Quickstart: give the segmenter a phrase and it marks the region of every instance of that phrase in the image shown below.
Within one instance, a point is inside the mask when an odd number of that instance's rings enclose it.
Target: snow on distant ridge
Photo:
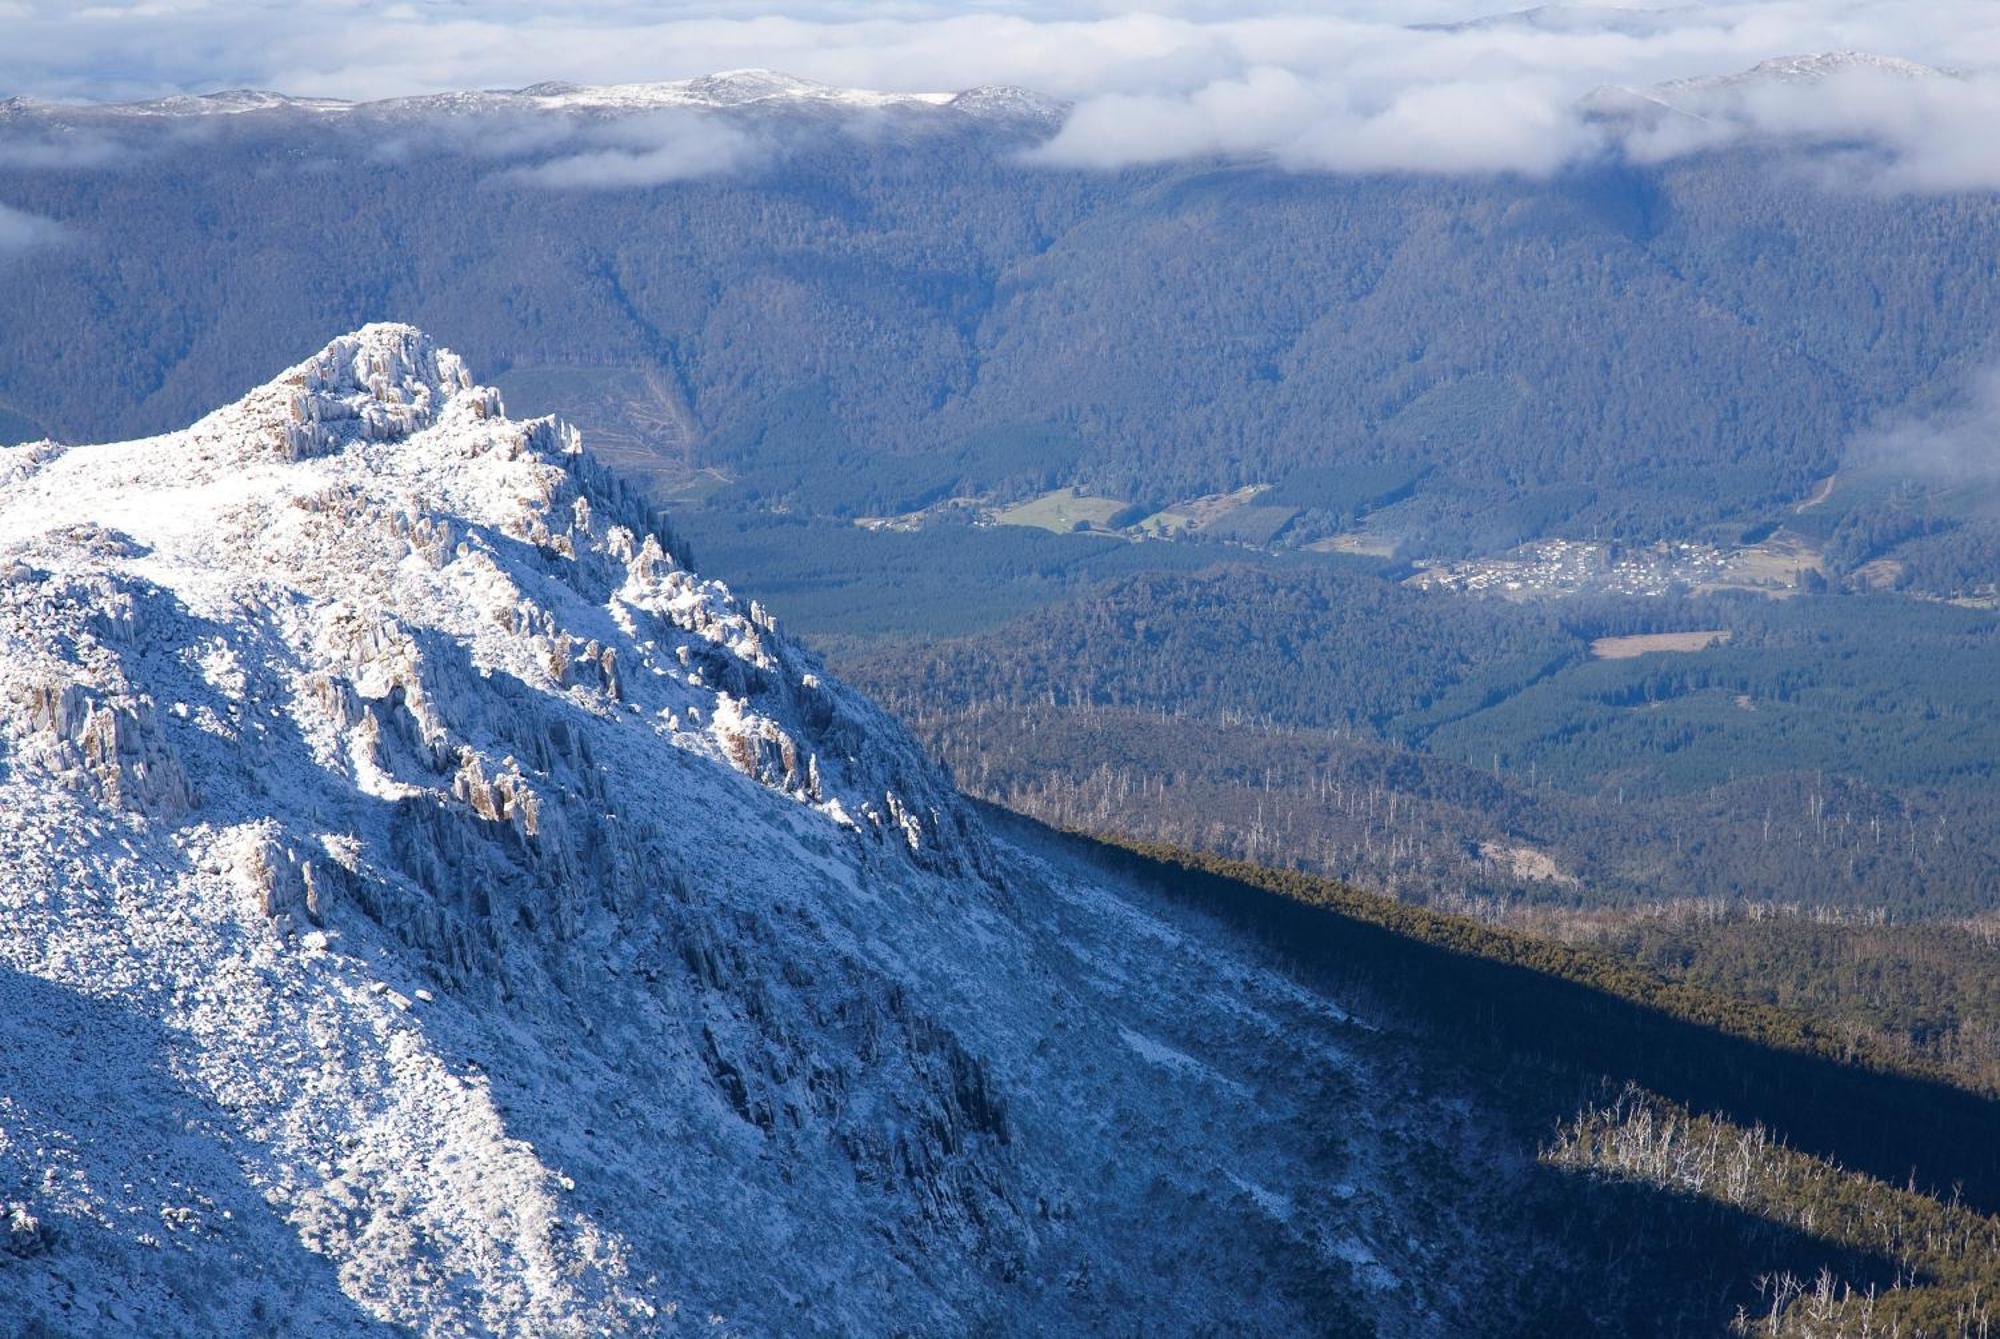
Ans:
[[[687,105],[725,107],[774,102],[820,103],[866,109],[901,106],[937,106],[951,102],[955,93],[892,93],[830,86],[769,70],[743,69],[684,81],[569,88],[540,94],[526,89],[516,96],[531,97],[549,107],[642,107]]]
[[[1842,51],[1802,54],[1769,59],[1738,73],[1675,80],[1653,86],[1651,93],[1669,100],[1686,96],[1781,85],[1814,84],[1842,76],[1880,76],[1903,80],[1924,80],[1949,77],[1944,71],[1906,59],[1857,51]]]
[[[1041,118],[1059,115],[1064,104],[1025,89],[992,85],[954,92],[894,92],[838,87],[764,69],[741,69],[684,80],[596,85],[546,81],[516,90],[461,91],[356,102],[332,98],[300,98],[263,90],[236,90],[207,94],[187,94],[130,103],[96,104],[50,104],[27,99],[9,99],[7,105],[17,112],[32,110],[70,114],[160,117],[188,117],[260,113],[325,115],[518,110],[620,113],[685,108],[712,110],[792,110],[834,112],[949,109],[980,117]]]
[[[1857,79],[1917,83],[1955,78],[1952,73],[1905,59],[1856,51],[1813,53],[1773,58],[1736,72],[1678,79],[1638,88],[1616,85],[1596,89],[1583,100],[1584,109],[1592,115],[1611,118],[1655,117],[1663,113],[1676,113],[1699,118],[1734,109],[1747,99],[1787,95],[1838,80]]]
[[[1598,5],[1552,4],[1503,13],[1484,15],[1467,20],[1412,24],[1412,30],[1455,33],[1516,29],[1557,34],[1615,33],[1630,37],[1645,37],[1666,33],[1699,20],[1702,11],[1694,7],[1644,8]]]
[[[265,90],[240,89],[206,94],[183,94],[133,103],[111,104],[107,107],[134,115],[177,116],[238,115],[255,112],[282,111],[333,113],[347,110],[351,104],[338,99],[316,98],[299,98]]]

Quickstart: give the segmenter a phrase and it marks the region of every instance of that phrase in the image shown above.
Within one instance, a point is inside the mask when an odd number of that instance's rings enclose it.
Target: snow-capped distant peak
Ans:
[[[939,106],[949,103],[956,94],[948,92],[895,93],[831,86],[770,70],[743,69],[683,81],[621,84],[593,87],[565,87],[557,91],[521,90],[521,94],[549,107],[607,108],[669,106],[738,107],[762,103],[816,104],[859,109],[873,109],[906,106]]]
[[[354,102],[330,98],[299,98],[262,90],[236,90],[204,94],[182,94],[140,102],[97,105],[64,105],[16,97],[0,105],[0,113],[165,118],[263,113],[305,115],[347,114],[404,116],[428,113],[473,113],[489,111],[620,113],[680,108],[715,111],[794,110],[840,113],[897,110],[947,110],[990,119],[1044,119],[1060,114],[1063,104],[1026,89],[990,85],[962,91],[888,91],[834,86],[766,69],[741,69],[682,80],[591,85],[549,80],[513,90],[463,91]]]
[[[1051,122],[1060,120],[1070,105],[1063,101],[1022,87],[1010,85],[982,85],[961,92],[952,97],[946,105],[975,115],[979,115]]]
[[[1759,63],[1748,72],[1748,77],[1795,79],[1820,79],[1838,74],[1854,72],[1876,73],[1911,79],[1927,79],[1944,77],[1944,72],[1934,67],[1901,58],[1857,51],[1818,53],[1776,58]]]
[[[1942,70],[1900,58],[1855,51],[1840,51],[1794,55],[1765,60],[1747,70],[1731,74],[1674,80],[1656,86],[1651,92],[1668,100],[1689,95],[1748,92],[1761,88],[1818,84],[1834,78],[1873,77],[1915,81],[1950,77]]]
[[[1587,115],[1613,123],[1655,124],[1677,120],[1693,125],[1713,119],[1730,120],[1740,117],[1746,105],[1761,98],[1814,88],[1838,80],[1869,80],[1911,83],[1954,78],[1951,73],[1905,59],[1846,50],[1767,59],[1748,69],[1722,75],[1690,77],[1639,88],[1615,85],[1598,88],[1580,101]]]
[[[1477,32],[1515,29],[1549,33],[1572,34],[1614,33],[1632,37],[1650,36],[1684,26],[1697,11],[1687,6],[1659,9],[1615,6],[1550,4],[1501,14],[1493,14],[1460,21],[1413,24],[1414,31],[1448,32]]]
[[[157,116],[216,116],[275,111],[319,113],[346,111],[352,104],[340,99],[295,97],[267,90],[237,89],[204,94],[179,94],[135,103],[117,104],[115,109],[126,114]]]

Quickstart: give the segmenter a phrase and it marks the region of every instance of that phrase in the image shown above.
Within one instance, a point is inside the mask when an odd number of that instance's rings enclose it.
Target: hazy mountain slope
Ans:
[[[1844,443],[1874,416],[1949,396],[1991,355],[2000,291],[1980,280],[2000,219],[1986,195],[1887,195],[1833,185],[1811,156],[1745,148],[1645,166],[1607,160],[1540,183],[1504,178],[1340,177],[1201,163],[1095,174],[1037,166],[1019,152],[1049,130],[1049,114],[992,97],[871,110],[823,91],[712,97],[678,87],[623,102],[558,90],[324,109],[275,104],[231,115],[136,115],[15,103],[0,111],[0,201],[54,221],[61,237],[0,267],[0,301],[32,339],[0,339],[0,409],[70,440],[163,429],[250,385],[273,347],[306,353],[327,329],[393,310],[449,338],[528,404],[565,403],[604,449],[666,469],[678,485],[705,466],[737,481],[731,497],[820,512],[893,512],[955,488],[1007,490],[1077,478],[1133,500],[1164,502],[1340,462],[1394,459],[1432,466],[1402,522],[1426,549],[1497,548],[1537,533],[1663,535],[1800,500],[1839,464]],[[116,369],[88,391],[61,370],[75,361]]]
[[[1188,939],[1114,891],[992,837],[889,719],[820,675],[757,611],[675,565],[636,504],[553,422],[512,423],[455,359],[407,327],[371,326],[182,433],[103,447],[25,446],[0,452],[0,995],[0,1196],[12,1218],[0,1288],[8,1312],[81,1333],[341,1329],[385,1321],[431,1333],[644,1331],[719,1317],[746,1332],[1035,1332],[1048,1328],[1448,1331],[1508,1252],[1504,1231],[1478,1232],[1482,1135],[1451,1107],[1404,1110],[1403,1048],[1267,969]]]

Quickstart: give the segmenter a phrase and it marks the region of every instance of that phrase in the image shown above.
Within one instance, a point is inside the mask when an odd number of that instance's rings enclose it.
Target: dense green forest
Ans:
[[[1205,571],[1149,574],[1111,582],[977,636],[881,650],[846,662],[893,703],[918,716],[986,703],[1127,706],[1219,720],[1225,713],[1278,726],[1356,730],[1478,766],[1495,766],[1581,791],[1682,792],[1773,769],[1835,773],[1884,785],[1990,781],[2000,749],[2000,724],[1988,710],[1992,685],[2000,682],[2000,622],[1990,612],[1881,596],[1780,602],[1754,597],[1523,604],[1409,589],[1348,566],[1258,567],[1222,564]],[[1729,643],[1696,653],[1592,661],[1589,643],[1602,636],[1680,628],[1727,629]]]
[[[1544,786],[1528,787],[1479,769],[1325,733],[1214,725],[1128,710],[1040,708],[980,710],[922,726],[967,790],[1053,822],[1107,832],[1123,832],[1350,877],[1416,902],[1601,906],[1695,897],[1883,910],[1901,918],[1967,915],[1993,904],[1993,851],[1988,799],[1976,794],[1914,798],[1826,778],[1782,774],[1656,799],[1579,797]],[[1872,822],[1855,814],[1899,814],[1897,842],[1875,851]]]
[[[1584,910],[1544,907],[1479,907],[1491,918],[1533,934],[1598,946],[1662,975],[1725,994],[1828,1018],[1868,1034],[1893,1054],[1925,1061],[1969,1085],[2000,1094],[2000,927],[1991,915],[1966,920],[1891,924],[1881,914],[1832,914],[1823,909],[1707,901],[1686,901],[1644,907]]]
[[[1884,908],[1899,917],[1970,913],[2000,904],[2000,815],[1994,804],[2000,716],[1987,709],[2000,674],[2000,624],[1991,612],[1883,595],[1772,599],[1737,595],[1516,603],[1406,587],[1392,564],[1310,554],[1260,555],[1198,543],[1132,543],[1004,526],[889,534],[804,522],[721,521],[687,512],[697,553],[710,570],[736,575],[827,651],[834,666],[907,718],[972,791],[1062,824],[1141,834],[1361,879],[1421,899],[1495,892],[1556,903],[1709,897]],[[1725,629],[1730,641],[1696,653],[1593,660],[1593,639],[1688,628]],[[1522,878],[1488,846],[1546,856],[1551,866]],[[865,563],[889,574],[882,583],[849,575]]]

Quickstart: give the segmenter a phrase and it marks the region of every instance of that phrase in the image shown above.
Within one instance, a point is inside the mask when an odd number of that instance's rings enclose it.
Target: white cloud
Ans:
[[[0,168],[18,168],[67,170],[102,167],[114,164],[126,157],[127,150],[115,140],[101,134],[87,133],[46,134],[32,131],[22,133],[0,130]]]
[[[1302,149],[1300,161],[1308,165],[1348,170],[1457,172],[1510,171],[1543,176],[1595,149],[1596,137],[1578,122],[1571,100],[1530,81],[1467,83],[1417,86],[1399,93],[1387,108],[1348,127],[1335,127]]]
[[[1033,155],[1039,161],[1068,166],[1109,167],[1194,156],[1276,154],[1314,125],[1341,113],[1337,102],[1324,90],[1279,67],[1257,67],[1236,78],[1216,80],[1186,95],[1114,93],[1087,100],[1080,104],[1053,140]]]
[[[30,249],[55,243],[63,239],[65,235],[64,229],[54,221],[41,216],[0,204],[0,261],[4,261]]]
[[[1658,160],[1724,144],[1749,141],[1867,148],[1877,156],[1872,183],[1886,188],[1935,191],[2000,189],[2000,140],[1991,132],[2000,125],[2000,75],[1982,72],[1951,77],[1860,62],[1813,78],[1772,77],[1728,81],[1675,98],[1682,110],[1657,117],[1626,135],[1625,150],[1640,160]]]
[[[1158,0],[1139,13],[1111,0],[905,0],[891,7],[852,0],[709,0],[664,7],[647,0],[396,0],[101,0],[85,9],[57,0],[18,0],[0,63],[0,89],[59,96],[124,97],[248,85],[301,94],[364,98],[556,80],[596,83],[683,78],[729,68],[762,65],[833,83],[910,91],[1017,82],[1077,102],[1073,120],[1046,154],[1048,161],[1105,167],[1193,155],[1257,156],[1305,170],[1550,172],[1612,145],[1652,158],[1755,135],[1815,143],[1860,140],[1882,149],[1881,182],[1903,190],[2000,187],[1990,140],[1997,97],[1989,80],[1869,83],[1864,77],[1742,95],[1719,113],[1611,127],[1580,114],[1577,103],[1598,87],[1733,73],[1777,55],[1863,49],[1955,69],[2000,70],[2000,4],[1913,4],[1906,0],[1739,0],[1651,9],[1569,6],[1471,23],[1521,0],[1247,0]],[[607,179],[708,171],[728,153],[708,144],[591,148],[563,171]]]
[[[1968,377],[1960,394],[1949,407],[1926,414],[1908,416],[1861,437],[1849,452],[1849,468],[1885,470],[1928,482],[1953,485],[2000,482],[2000,366],[1988,366]]]
[[[611,189],[655,186],[721,174],[747,165],[761,153],[758,143],[737,127],[694,112],[673,112],[617,121],[587,138],[592,146],[509,171],[507,179],[559,189]]]
[[[463,117],[438,117],[413,125],[374,144],[371,155],[377,162],[396,163],[442,151],[498,162],[563,150],[577,139],[578,125],[565,118],[502,111]]]
[[[1596,148],[1600,140],[1574,112],[1572,99],[1528,81],[1418,84],[1394,90],[1380,106],[1356,105],[1342,86],[1313,83],[1281,68],[1259,67],[1239,79],[1217,81],[1182,97],[1113,95],[1082,102],[1054,139],[1031,156],[1054,165],[1107,167],[1196,156],[1264,157],[1293,168],[1369,172],[1517,172],[1544,176]]]

